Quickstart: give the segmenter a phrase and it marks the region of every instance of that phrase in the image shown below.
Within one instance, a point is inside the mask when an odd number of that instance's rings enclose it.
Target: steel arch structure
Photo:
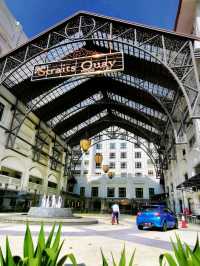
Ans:
[[[79,12],[15,50],[6,55],[0,59],[0,83],[16,96],[16,104],[13,108],[13,118],[7,140],[7,148],[14,148],[16,138],[23,123],[30,113],[34,113],[71,147],[75,146],[86,133],[88,137],[92,137],[110,126],[119,127],[151,142],[157,146],[162,158],[160,169],[164,167],[164,162],[169,159],[169,154],[175,144],[186,143],[185,125],[194,119],[200,119],[200,86],[194,52],[194,41],[198,39],[193,36],[180,35],[175,33],[98,15],[86,12]],[[124,53],[124,71],[91,76],[75,77],[32,82],[31,78],[34,66],[38,64],[85,56],[119,51]],[[42,149],[46,138],[39,127],[34,146],[39,154]],[[26,112],[19,110],[19,101],[24,104]],[[59,152],[54,154],[58,160]]]

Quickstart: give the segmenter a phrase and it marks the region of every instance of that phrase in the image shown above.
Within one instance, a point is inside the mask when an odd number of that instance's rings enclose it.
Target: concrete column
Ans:
[[[86,199],[85,202],[85,211],[88,212],[89,211],[90,203],[90,199]]]
[[[106,200],[105,199],[101,199],[101,213],[102,213],[106,212],[107,208]]]
[[[21,181],[21,189],[19,190],[23,191],[27,191],[28,190],[29,176],[30,173],[29,170],[31,168],[32,164],[32,159],[28,158],[25,161],[25,170],[22,174]]]

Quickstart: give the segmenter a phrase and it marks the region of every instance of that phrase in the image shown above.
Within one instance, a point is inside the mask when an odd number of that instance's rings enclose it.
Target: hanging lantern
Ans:
[[[95,160],[96,164],[97,164],[101,165],[103,158],[103,157],[101,153],[96,153],[95,158]]]
[[[106,173],[109,171],[109,166],[107,165],[103,165],[102,168],[105,174]]]
[[[82,148],[83,152],[87,152],[89,149],[91,145],[91,140],[87,139],[82,139],[80,142],[80,147]]]
[[[113,173],[110,171],[109,173],[108,171],[108,176],[111,180],[113,176]]]

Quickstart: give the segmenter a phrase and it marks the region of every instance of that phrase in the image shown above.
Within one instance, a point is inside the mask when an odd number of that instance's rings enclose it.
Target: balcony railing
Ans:
[[[29,182],[28,185],[28,189],[35,190],[37,190],[37,192],[43,192],[43,185],[34,183],[33,182]]]
[[[20,187],[21,183],[21,179],[16,178],[5,175],[0,174],[0,182],[4,187],[6,184],[8,189],[14,186],[19,187]]]
[[[48,195],[52,195],[57,194],[57,189],[55,188],[48,187]]]

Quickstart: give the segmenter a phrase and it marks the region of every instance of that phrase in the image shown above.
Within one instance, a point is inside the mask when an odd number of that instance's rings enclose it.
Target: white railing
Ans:
[[[52,195],[57,194],[57,189],[56,188],[52,188],[48,187],[48,195]]]
[[[37,192],[42,192],[43,190],[43,186],[40,184],[38,184],[30,182],[28,184],[28,189],[35,190],[37,190]]]
[[[12,177],[4,175],[1,175],[0,173],[0,183],[4,185],[7,184],[8,184],[8,190],[10,185],[11,187],[12,185],[16,186],[20,186],[21,184],[21,179],[19,179]]]

